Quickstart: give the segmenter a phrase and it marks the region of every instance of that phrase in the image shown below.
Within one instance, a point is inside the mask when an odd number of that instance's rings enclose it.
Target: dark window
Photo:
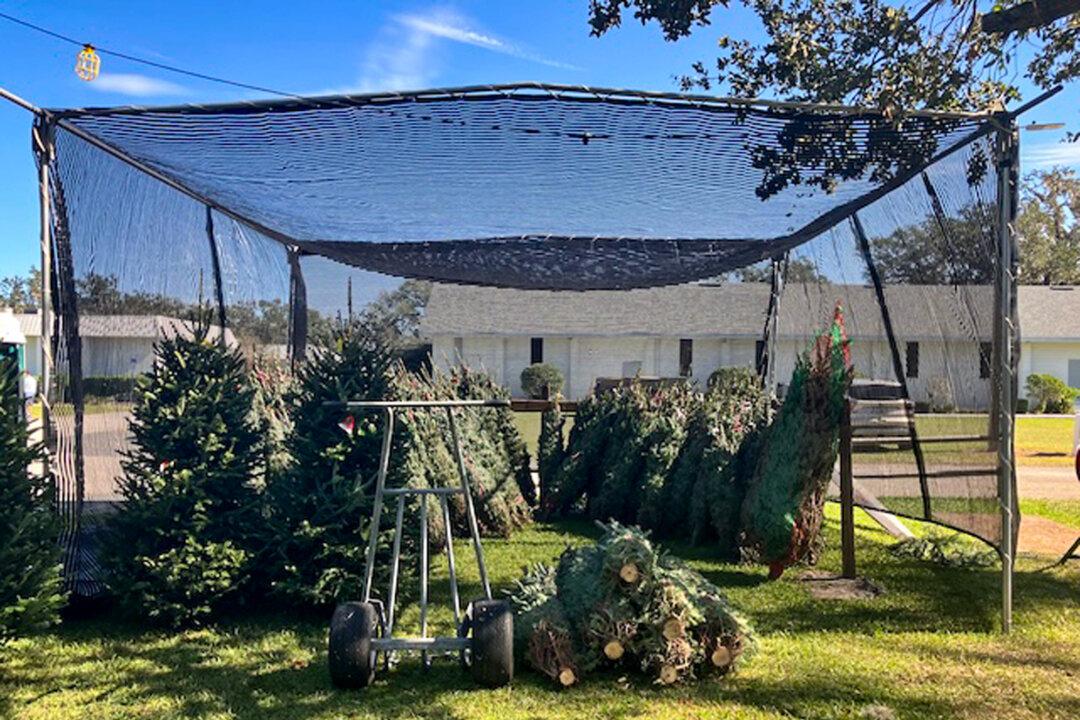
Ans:
[[[531,338],[530,361],[531,364],[538,364],[543,362],[543,338]]]
[[[692,375],[693,349],[693,339],[680,339],[679,344],[679,374],[683,377],[688,377]]]
[[[919,378],[919,342],[906,342],[906,377],[911,378]]]
[[[764,340],[757,340],[755,346],[755,370],[759,375],[763,374],[765,370],[766,348],[766,344]]]
[[[992,343],[988,342],[981,342],[979,348],[979,378],[986,379],[991,377],[992,347]]]

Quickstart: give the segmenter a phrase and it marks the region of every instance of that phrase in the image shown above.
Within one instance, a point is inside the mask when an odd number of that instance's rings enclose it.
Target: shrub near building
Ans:
[[[154,368],[139,379],[130,427],[132,447],[122,462],[124,473],[118,484],[124,501],[111,519],[105,542],[105,558],[111,587],[132,615],[174,625],[198,624],[210,619],[228,604],[242,600],[242,591],[248,586],[261,531],[260,500],[256,484],[265,462],[262,429],[253,412],[254,391],[240,353],[208,339],[208,325],[199,319],[190,338],[179,335],[156,342]]]

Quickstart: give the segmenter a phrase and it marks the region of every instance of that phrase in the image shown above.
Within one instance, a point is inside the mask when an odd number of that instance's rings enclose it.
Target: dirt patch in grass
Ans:
[[[1022,518],[1017,551],[1059,557],[1075,542],[1080,533],[1077,529],[1062,524],[1049,519],[1034,515],[1029,515]]]
[[[808,570],[798,575],[798,580],[804,584],[813,598],[821,600],[860,600],[876,598],[884,593],[883,589],[868,579],[859,577],[852,579],[842,577],[833,573],[815,570]]]

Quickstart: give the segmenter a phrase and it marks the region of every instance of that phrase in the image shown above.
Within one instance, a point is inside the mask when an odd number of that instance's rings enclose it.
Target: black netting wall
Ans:
[[[95,558],[96,531],[110,504],[120,500],[117,480],[122,474],[122,457],[129,448],[128,426],[136,379],[154,365],[154,342],[164,337],[192,332],[198,317],[209,316],[211,337],[242,348],[247,354],[285,360],[289,339],[290,272],[286,248],[141,172],[61,129],[55,135],[57,159],[52,168],[53,189],[58,322],[56,384],[53,406],[59,503],[66,520],[65,561],[69,583],[76,593],[90,596],[101,590]],[[77,319],[77,329],[69,319],[71,312]]]
[[[778,378],[788,377],[796,349],[806,346],[837,303],[843,306],[856,376],[852,402],[853,470],[857,505],[956,527],[997,545],[1002,535],[998,491],[995,404],[995,259],[997,255],[996,178],[991,174],[971,183],[965,171],[972,157],[991,154],[989,144],[973,146],[937,164],[792,253],[779,318],[780,338],[791,337],[792,346],[782,355]],[[893,398],[908,399],[906,407]]]
[[[1000,537],[994,441],[996,178],[987,117],[915,116],[897,122],[872,113],[786,109],[521,88],[511,91],[435,94],[428,98],[344,98],[231,106],[62,112],[55,136],[54,189],[58,332],[56,417],[61,496],[83,549],[93,546],[86,509],[116,501],[135,378],[152,366],[154,340],[190,329],[199,306],[210,310],[217,338],[262,359],[302,358],[309,333],[410,277],[508,289],[432,293],[447,305],[425,321],[435,361],[463,359],[484,367],[515,392],[537,336],[552,363],[577,367],[571,385],[587,392],[596,377],[705,375],[703,369],[743,364],[760,368],[783,389],[801,353],[842,305],[856,372],[856,499],[861,505],[957,527],[996,544]],[[80,592],[93,591],[92,551],[69,559],[69,577],[89,578]]]

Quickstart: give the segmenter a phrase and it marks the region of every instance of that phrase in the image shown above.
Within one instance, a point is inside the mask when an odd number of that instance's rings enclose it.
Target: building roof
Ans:
[[[424,336],[604,336],[761,337],[770,293],[769,284],[731,282],[624,291],[564,292],[512,290],[456,285],[434,285],[421,328]],[[896,335],[905,340],[946,338],[989,341],[992,336],[992,288],[985,286],[891,285],[884,290]],[[778,321],[780,338],[810,338],[827,322],[837,301],[844,305],[846,326],[851,338],[885,337],[874,289],[867,285],[790,283],[785,288]],[[1022,286],[1019,292],[1021,331],[1025,339],[1080,340],[1080,289]]]
[[[191,321],[160,315],[82,315],[79,319],[80,337],[109,338],[138,338],[153,339],[172,336],[178,334],[188,335],[191,331]],[[16,314],[21,330],[26,337],[41,337],[41,318],[39,313]],[[225,341],[232,346],[236,340],[231,330],[225,329]],[[217,326],[211,326],[209,334],[209,338],[218,338],[220,330]]]
[[[1018,299],[1020,315],[1020,327],[1022,339],[1026,341],[1044,340],[1049,341],[1080,341],[1080,286],[1043,286],[1020,286]]]

